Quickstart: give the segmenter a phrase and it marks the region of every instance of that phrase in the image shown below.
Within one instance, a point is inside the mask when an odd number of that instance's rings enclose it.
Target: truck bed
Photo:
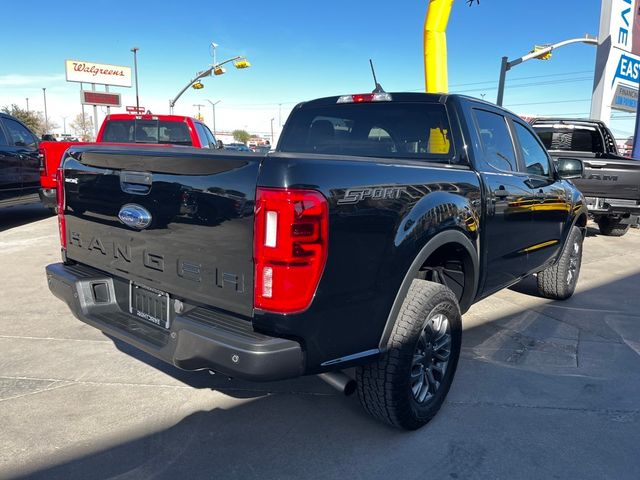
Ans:
[[[577,152],[549,152],[555,157],[571,157],[583,159],[585,170],[583,178],[574,180],[574,184],[582,191],[585,196],[592,196],[640,201],[640,161],[618,156],[610,155],[597,156],[592,154]]]

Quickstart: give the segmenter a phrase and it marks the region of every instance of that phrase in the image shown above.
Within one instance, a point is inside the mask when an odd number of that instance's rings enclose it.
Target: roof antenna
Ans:
[[[371,59],[369,59],[369,61],[374,81],[375,85],[375,88],[372,93],[385,93],[384,89],[382,87],[377,81],[373,63]]]

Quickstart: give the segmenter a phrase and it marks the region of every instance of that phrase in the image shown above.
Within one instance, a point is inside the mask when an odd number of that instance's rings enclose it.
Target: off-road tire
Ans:
[[[537,285],[540,296],[551,299],[560,300],[565,300],[573,295],[578,279],[581,265],[583,236],[582,232],[579,228],[574,226],[571,230],[569,234],[560,256],[555,264],[538,273],[537,276]]]
[[[439,410],[450,388],[456,369],[460,352],[461,340],[461,315],[456,297],[450,289],[438,283],[415,279],[412,283],[397,317],[388,344],[388,348],[376,362],[357,368],[356,374],[358,397],[364,409],[372,416],[395,427],[410,430],[414,430],[426,424]],[[443,374],[437,374],[440,380],[433,393],[429,392],[427,399],[418,400],[411,386],[416,387],[416,367],[421,367],[424,375],[429,368],[424,366],[422,362],[415,364],[418,350],[424,343],[424,335],[433,332],[434,319],[443,318],[447,320],[450,333],[450,344],[448,358]],[[437,348],[435,339],[429,350],[434,356]],[[432,358],[431,362],[435,365],[437,360]],[[429,381],[423,380],[429,386]],[[432,371],[430,378],[434,378]]]
[[[629,224],[625,224],[619,223],[616,219],[611,217],[603,216],[598,219],[597,222],[601,234],[607,236],[619,237],[625,235],[629,229]]]

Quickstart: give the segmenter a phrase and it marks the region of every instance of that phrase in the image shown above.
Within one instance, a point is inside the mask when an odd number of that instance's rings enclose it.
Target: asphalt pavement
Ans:
[[[640,467],[640,230],[632,230],[622,238],[601,237],[595,227],[589,230],[577,292],[569,301],[557,302],[536,297],[530,280],[476,304],[464,317],[463,352],[454,384],[442,410],[430,424],[416,432],[399,431],[370,419],[361,409],[355,397],[343,397],[316,377],[266,384],[252,384],[202,372],[182,372],[107,337],[75,319],[65,305],[48,292],[43,266],[60,259],[55,218],[39,206],[0,210],[0,478],[85,479],[209,478],[214,479],[288,478],[359,479],[482,479],[487,478],[638,479]]]

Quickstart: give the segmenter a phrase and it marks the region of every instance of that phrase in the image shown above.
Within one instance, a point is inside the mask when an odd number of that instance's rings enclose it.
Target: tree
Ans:
[[[48,121],[48,123],[46,123],[46,132],[43,133],[51,133],[51,132],[60,128],[60,125],[55,121],[49,118]]]
[[[22,122],[38,136],[40,136],[45,133],[44,117],[42,112],[34,111],[29,111],[22,109],[15,104],[12,104],[11,107],[5,106],[2,109],[3,112],[13,116],[20,120]]]
[[[246,144],[252,136],[245,130],[237,129],[239,130],[234,130],[232,133],[234,139],[239,142]]]
[[[79,137],[81,141],[93,141],[93,132],[94,128],[93,123],[93,119],[89,115],[85,113],[83,119],[83,114],[76,115],[69,125],[72,131]]]

